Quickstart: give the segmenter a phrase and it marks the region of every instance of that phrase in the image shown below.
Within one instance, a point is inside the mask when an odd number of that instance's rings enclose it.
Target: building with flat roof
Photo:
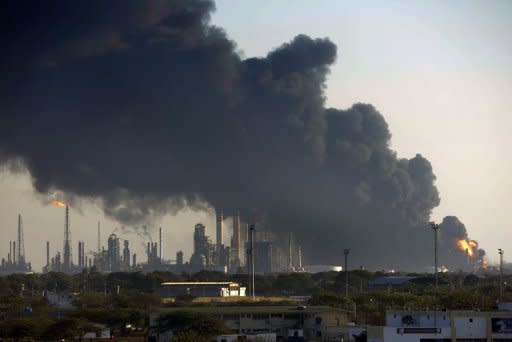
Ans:
[[[302,336],[307,340],[325,340],[324,337],[334,330],[340,330],[339,336],[343,337],[342,329],[347,326],[349,315],[347,311],[327,306],[289,306],[277,305],[273,306],[249,305],[239,305],[235,306],[201,306],[161,308],[159,312],[150,315],[150,326],[156,326],[158,317],[172,312],[189,311],[211,315],[223,321],[233,334],[256,334],[275,333],[278,340],[287,340],[289,336]]]
[[[476,342],[499,341],[512,341],[512,311],[485,311],[455,310],[451,311],[390,310],[386,311],[386,325],[382,327],[368,327],[368,341],[377,342],[418,342],[441,341],[472,341]]]

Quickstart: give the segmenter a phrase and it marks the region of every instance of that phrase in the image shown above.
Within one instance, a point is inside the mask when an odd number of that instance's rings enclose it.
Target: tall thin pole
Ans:
[[[251,279],[251,295],[253,300],[255,300],[255,272],[254,251],[254,236],[255,226],[256,225],[252,224],[249,229],[250,237],[249,235],[250,241],[250,259]]]
[[[499,276],[500,282],[500,303],[503,297],[503,284],[504,286],[503,279],[503,258],[504,250],[500,248],[498,250],[500,258],[500,262],[499,266],[500,278]]]
[[[348,297],[349,288],[348,269],[348,257],[350,250],[351,249],[344,249],[344,259],[345,277],[345,296]]]
[[[101,234],[100,227],[100,223],[98,220],[97,235],[97,251],[98,253],[101,252]]]
[[[436,291],[438,288],[438,236],[439,224],[437,224],[433,222],[430,223],[432,229],[434,232],[434,269],[435,281],[435,285]]]
[[[288,270],[289,272],[293,272],[294,271],[293,264],[292,243],[293,235],[292,237],[292,232],[289,233],[288,246]]]
[[[163,263],[163,231],[161,226],[159,229],[159,258],[161,263]]]
[[[18,264],[23,265],[25,262],[24,238],[23,233],[23,227],[21,214],[19,214],[18,219],[18,234],[17,253],[16,251],[17,255]]]

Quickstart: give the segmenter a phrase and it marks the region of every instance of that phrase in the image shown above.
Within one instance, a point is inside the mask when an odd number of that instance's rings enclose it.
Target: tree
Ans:
[[[16,319],[5,322],[5,326],[6,328],[4,332],[6,337],[14,338],[16,340],[27,338],[37,337],[38,333],[38,329],[37,324],[34,320],[30,319]]]
[[[367,333],[365,330],[358,335],[353,335],[354,339],[355,342],[367,342]]]
[[[43,338],[51,340],[60,339],[70,339],[72,340],[77,337],[81,337],[88,330],[95,330],[96,328],[89,322],[73,318],[65,318],[58,320],[46,328],[43,334]]]
[[[184,331],[177,334],[172,338],[173,342],[208,342],[210,339],[206,336],[199,335],[196,331],[188,330],[190,331]]]
[[[223,322],[209,315],[187,311],[176,311],[160,317],[158,321],[158,328],[159,332],[163,332],[171,330],[174,334],[179,334],[183,332],[194,331],[200,336],[209,337],[218,335],[229,332]]]

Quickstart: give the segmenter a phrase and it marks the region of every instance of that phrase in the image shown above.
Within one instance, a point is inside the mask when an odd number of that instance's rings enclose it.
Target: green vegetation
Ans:
[[[62,338],[77,336],[84,331],[96,331],[100,324],[121,333],[125,325],[129,324],[146,333],[149,328],[149,314],[163,305],[154,291],[163,281],[234,281],[247,284],[247,274],[228,275],[217,272],[203,271],[192,275],[182,274],[178,275],[166,272],[140,273],[116,273],[104,274],[93,271],[73,275],[57,273],[20,275],[16,274],[0,277],[0,338],[42,338],[52,336]],[[400,285],[372,288],[369,282],[387,274],[357,270],[349,272],[349,296],[345,297],[345,272],[330,272],[315,274],[298,273],[256,276],[256,291],[258,296],[283,297],[283,302],[259,301],[254,305],[295,305],[290,296],[312,296],[307,305],[328,305],[349,311],[358,323],[383,324],[385,309],[477,309],[486,310],[495,309],[498,301],[512,301],[512,288],[506,285],[503,297],[499,296],[499,278],[496,274],[477,275],[461,273],[440,273],[439,288],[435,289],[433,276],[429,274],[401,274],[416,277]],[[198,322],[200,328],[190,332],[178,330],[180,341],[199,341],[210,333],[221,331],[223,327],[202,317],[183,315],[182,319]],[[60,293],[69,293],[73,299],[73,309],[60,309],[52,306],[43,295],[43,291],[56,291]],[[185,296],[177,299],[171,306],[210,305],[234,305],[231,303],[195,303],[193,297]],[[176,317],[163,317],[161,327],[170,327],[178,321],[178,327],[186,327],[188,323],[179,321]],[[509,279],[505,277],[506,284],[512,283]]]
[[[159,318],[158,325],[158,330],[161,332],[172,330],[176,334],[180,336],[184,341],[188,341],[192,336],[188,335],[192,330],[194,333],[203,338],[212,337],[229,332],[223,322],[209,315],[186,311],[177,311],[162,316]]]

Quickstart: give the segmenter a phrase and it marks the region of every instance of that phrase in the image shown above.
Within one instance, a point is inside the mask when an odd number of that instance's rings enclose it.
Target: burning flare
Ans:
[[[55,199],[51,201],[52,204],[59,207],[65,208],[66,206],[66,204],[56,199]]]
[[[462,252],[466,253],[471,257],[473,257],[475,251],[478,246],[478,243],[475,241],[474,240],[462,239],[457,242],[458,247]]]

